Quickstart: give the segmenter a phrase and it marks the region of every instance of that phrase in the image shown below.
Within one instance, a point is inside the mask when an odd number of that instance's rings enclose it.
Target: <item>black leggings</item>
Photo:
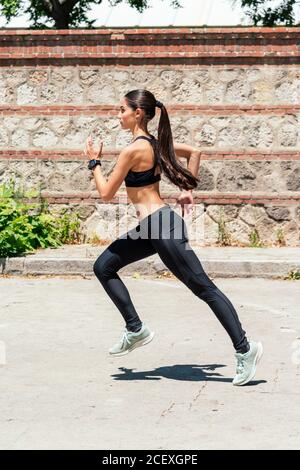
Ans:
[[[249,349],[248,342],[239,320],[237,313],[229,299],[225,296],[209,278],[204,271],[201,263],[189,244],[185,220],[175,212],[169,205],[165,205],[146,217],[133,229],[122,235],[108,246],[94,263],[93,270],[103,287],[121,313],[126,323],[126,328],[131,331],[138,331],[142,324],[133,304],[127,289],[117,273],[124,266],[157,253],[167,268],[197,296],[208,304],[229,335],[236,351],[244,353]]]

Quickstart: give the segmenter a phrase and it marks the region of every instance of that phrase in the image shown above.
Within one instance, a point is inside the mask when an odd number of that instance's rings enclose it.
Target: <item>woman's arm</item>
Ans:
[[[190,157],[193,154],[201,153],[199,149],[190,145],[173,141],[173,144],[176,156],[186,158],[188,161]]]
[[[93,173],[95,180],[96,186],[99,193],[104,202],[109,202],[115,195],[125,178],[132,165],[131,151],[127,147],[121,151],[115,166],[107,181],[102,173],[99,164],[94,168]]]
[[[199,168],[201,155],[201,151],[197,148],[184,143],[173,142],[174,149],[176,157],[181,157],[186,158],[187,162],[187,168],[193,175],[197,177]],[[192,211],[194,204],[192,192],[192,189],[188,190],[182,190],[179,196],[176,200],[176,205],[181,205],[182,215],[184,218],[186,211],[189,216]]]
[[[108,180],[104,176],[99,165],[96,166],[92,171],[95,181],[96,187],[98,191],[100,196],[104,202],[109,202],[114,196],[117,191],[121,185],[127,174],[133,165],[132,150],[127,147],[122,150],[119,156],[115,166]],[[101,159],[102,155],[102,150],[103,142],[101,142],[99,151],[94,151],[92,140],[90,136],[86,142],[86,148],[85,152],[89,159]]]
[[[201,152],[199,149],[190,145],[176,142],[173,142],[176,157],[181,157],[186,158],[187,162],[187,169],[195,176],[199,175],[198,174],[200,164]],[[187,190],[191,192],[193,190]]]

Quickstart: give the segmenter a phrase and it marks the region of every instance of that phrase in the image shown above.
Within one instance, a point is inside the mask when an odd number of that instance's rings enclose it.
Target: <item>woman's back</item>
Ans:
[[[151,135],[150,137],[146,136],[138,136],[133,142],[134,165],[128,173],[125,179],[126,190],[129,198],[136,208],[137,215],[140,219],[145,217],[159,208],[165,205],[159,193],[159,181],[161,180],[161,176],[159,164],[159,156],[156,148],[155,137]]]

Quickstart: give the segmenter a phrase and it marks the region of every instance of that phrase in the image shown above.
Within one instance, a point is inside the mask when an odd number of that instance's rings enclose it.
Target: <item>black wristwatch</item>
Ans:
[[[92,170],[98,165],[102,166],[101,165],[101,161],[96,159],[91,159],[93,160],[90,160],[88,164],[88,169],[90,170]]]

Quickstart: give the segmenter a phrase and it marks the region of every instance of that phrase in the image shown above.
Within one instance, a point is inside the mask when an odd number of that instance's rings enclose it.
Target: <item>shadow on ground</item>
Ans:
[[[190,364],[181,364],[179,365],[165,366],[157,368],[153,370],[134,372],[135,369],[130,369],[123,367],[118,368],[122,372],[111,376],[116,380],[161,380],[162,378],[166,378],[174,380],[193,381],[209,381],[232,382],[233,378],[224,377],[224,376],[215,370],[226,366],[222,364],[210,364],[206,365]],[[261,383],[266,383],[265,379],[257,381],[251,381],[248,385],[257,385]]]

